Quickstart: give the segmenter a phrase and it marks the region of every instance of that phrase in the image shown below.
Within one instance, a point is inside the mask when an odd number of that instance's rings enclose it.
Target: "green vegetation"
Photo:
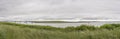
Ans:
[[[90,25],[81,25],[77,27],[73,27],[59,28],[49,26],[35,25],[30,25],[20,24],[12,23],[4,22],[0,22],[0,39],[120,39],[120,24],[105,24],[99,27],[94,26]]]

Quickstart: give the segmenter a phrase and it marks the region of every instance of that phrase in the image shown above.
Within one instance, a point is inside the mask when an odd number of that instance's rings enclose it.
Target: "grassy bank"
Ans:
[[[30,25],[20,24],[12,23],[4,22],[0,22],[0,39],[120,39],[120,24],[106,24],[99,27],[97,27],[90,25],[82,25],[77,27],[73,27],[59,28],[48,26],[34,25]]]

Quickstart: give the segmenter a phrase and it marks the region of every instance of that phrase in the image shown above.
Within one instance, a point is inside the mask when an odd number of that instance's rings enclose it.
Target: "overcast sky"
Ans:
[[[37,16],[42,17],[48,17],[59,18],[66,17],[64,18],[71,17],[79,17],[77,18],[82,17],[98,17],[113,18],[119,18],[120,20],[120,0],[0,0],[0,16],[23,16],[27,17],[31,16],[33,17]]]

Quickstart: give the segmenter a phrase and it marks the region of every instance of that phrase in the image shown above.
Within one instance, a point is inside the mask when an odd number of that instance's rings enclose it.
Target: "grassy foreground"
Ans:
[[[33,25],[29,25],[19,24],[4,22],[0,22],[0,39],[120,39],[120,24],[106,24],[99,27],[95,27],[91,25],[82,25],[77,27],[73,27],[59,28],[48,26]]]

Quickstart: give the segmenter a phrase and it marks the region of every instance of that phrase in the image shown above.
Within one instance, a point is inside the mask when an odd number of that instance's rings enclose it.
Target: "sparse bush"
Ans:
[[[96,27],[88,25],[80,25],[82,26],[78,26],[77,25],[76,30],[84,31],[82,30],[95,30],[96,28]]]
[[[111,26],[120,27],[120,24],[110,24]]]
[[[111,30],[115,28],[115,26],[113,26],[110,24],[105,24],[101,26],[100,27],[100,28],[105,29]]]

